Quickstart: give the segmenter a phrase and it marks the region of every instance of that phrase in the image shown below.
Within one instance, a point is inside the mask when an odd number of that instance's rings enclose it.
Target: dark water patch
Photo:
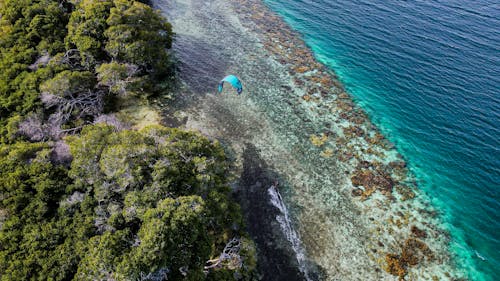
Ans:
[[[281,280],[286,281],[305,280],[304,275],[299,271],[299,267],[295,259],[295,253],[283,236],[279,225],[275,218],[279,214],[276,208],[270,204],[270,199],[267,189],[280,177],[271,171],[263,160],[259,158],[259,153],[255,147],[247,143],[243,153],[243,169],[238,186],[237,199],[242,207],[248,231],[255,242],[258,250],[258,268],[262,280]]]

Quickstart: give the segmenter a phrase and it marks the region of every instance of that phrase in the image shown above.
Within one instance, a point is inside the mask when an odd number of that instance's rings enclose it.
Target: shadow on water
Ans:
[[[270,202],[270,197],[267,190],[279,177],[276,173],[269,169],[266,164],[259,156],[259,151],[251,144],[247,143],[243,153],[243,169],[238,186],[236,197],[242,208],[247,226],[247,230],[257,245],[258,263],[258,270],[262,280],[290,281],[299,280],[306,280],[302,272],[300,272],[294,252],[289,242],[284,236],[276,219],[279,212]],[[319,276],[309,276],[312,280],[319,280]],[[317,268],[317,265],[308,265],[308,267]],[[315,274],[309,271],[309,275]]]

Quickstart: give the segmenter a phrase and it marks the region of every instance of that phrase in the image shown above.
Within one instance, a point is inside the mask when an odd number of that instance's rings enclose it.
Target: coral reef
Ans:
[[[398,276],[400,280],[404,280],[404,276],[407,274],[406,263],[402,260],[400,256],[392,254],[386,254],[385,258],[387,265],[385,269],[387,272],[393,275]]]
[[[323,145],[328,140],[328,136],[327,135],[323,133],[323,134],[319,136],[313,135],[310,136],[310,140],[313,145],[319,147]]]
[[[425,238],[427,237],[427,233],[423,230],[414,225],[412,226],[411,227],[411,231],[412,235],[418,238]]]
[[[394,184],[393,180],[390,175],[383,171],[379,169],[373,170],[366,169],[362,169],[354,172],[353,176],[351,177],[351,181],[354,186],[364,186],[364,191],[361,196],[362,200],[366,200],[371,194],[377,190],[380,190],[383,194],[387,196],[391,195]]]
[[[404,201],[411,199],[412,199],[415,197],[415,193],[407,186],[403,185],[396,185],[395,188],[397,192],[401,195],[401,200]]]
[[[339,82],[333,72],[317,61],[297,32],[291,29],[275,14],[267,9],[260,1],[248,0],[236,0],[237,6],[246,27],[258,33],[260,47],[276,62],[276,66],[283,75],[279,80],[284,93],[277,93],[290,107],[286,111],[299,115],[306,133],[302,139],[300,134],[295,134],[294,138],[287,138],[292,144],[293,150],[305,155],[310,152],[319,153],[308,158],[320,156],[319,161],[314,162],[314,169],[321,169],[327,175],[326,165],[332,166],[339,164],[338,172],[346,175],[337,175],[343,180],[331,179],[325,180],[321,196],[306,198],[309,191],[301,194],[298,205],[307,206],[300,214],[309,217],[319,208],[329,208],[322,205],[321,201],[330,203],[345,195],[352,197],[352,204],[359,209],[360,218],[354,221],[366,226],[370,234],[367,256],[372,260],[380,264],[381,268],[362,269],[359,265],[345,274],[353,272],[372,271],[372,278],[356,278],[360,280],[380,280],[386,278],[385,273],[377,274],[389,264],[386,271],[397,276],[411,277],[418,273],[424,280],[429,280],[433,274],[441,276],[440,272],[453,271],[446,265],[439,263],[446,254],[441,240],[433,239],[425,240],[432,249],[436,249],[434,263],[428,263],[425,268],[412,268],[414,263],[425,260],[428,247],[419,240],[407,240],[408,236],[414,239],[425,239],[438,233],[432,227],[436,222],[429,208],[421,209],[421,195],[416,198],[417,186],[402,157],[393,149],[394,145],[378,131],[368,118],[367,114],[357,105]],[[310,258],[324,266],[331,275],[338,274],[338,258],[326,240],[319,243],[316,237],[310,239],[311,233],[305,229],[303,238]],[[336,231],[334,226],[348,220],[347,215],[341,220],[335,221],[328,218],[321,222],[322,228],[319,232],[317,225],[306,229],[315,229],[312,236],[330,234]],[[300,185],[305,181],[293,178],[293,191],[300,192],[302,186],[313,187],[308,185]],[[308,148],[300,150],[300,145],[295,144],[296,139]],[[336,199],[332,199],[337,187],[342,191],[335,194]],[[302,216],[300,224],[304,224],[306,220]],[[334,241],[345,233],[330,239]],[[337,184],[346,179],[345,185]],[[319,220],[314,213],[314,221]],[[330,188],[329,181],[334,182]],[[385,253],[393,253],[386,257]],[[349,280],[355,278],[343,278]]]
[[[412,267],[417,265],[425,260],[430,261],[434,259],[434,254],[427,245],[422,241],[415,238],[408,238],[405,242],[402,248],[402,251],[400,255],[389,253],[387,253],[385,257],[386,265],[384,269],[389,273],[396,276],[399,276],[399,280],[403,280],[406,275],[408,271],[408,266]]]

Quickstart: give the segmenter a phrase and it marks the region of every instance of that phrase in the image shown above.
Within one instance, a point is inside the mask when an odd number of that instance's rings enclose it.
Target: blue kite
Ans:
[[[234,75],[229,75],[227,76],[221,80],[218,86],[218,92],[221,93],[223,89],[223,86],[224,82],[228,82],[236,89],[238,94],[241,94],[243,90],[243,88],[241,82],[238,77],[237,77]]]

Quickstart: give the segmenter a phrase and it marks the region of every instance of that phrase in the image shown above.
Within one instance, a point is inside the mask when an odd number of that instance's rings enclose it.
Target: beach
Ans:
[[[439,213],[430,205],[428,197],[418,190],[404,160],[355,103],[332,72],[318,62],[297,33],[292,30],[260,1],[240,0],[213,0],[205,1],[183,0],[158,0],[153,3],[172,23],[175,33],[174,52],[179,64],[179,85],[174,101],[158,99],[157,106],[164,124],[194,130],[222,143],[232,164],[232,186],[243,210],[249,233],[257,243],[259,271],[262,280],[398,280],[398,270],[404,270],[405,280],[454,280],[465,276],[457,268],[448,250],[449,236],[442,228]],[[291,222],[289,228],[283,228],[283,221],[275,219],[284,212],[272,204],[269,189],[276,180]],[[243,82],[244,92],[240,95],[228,87],[222,94],[215,93],[219,80],[227,74],[237,74]],[[297,233],[295,246],[284,229]]]

